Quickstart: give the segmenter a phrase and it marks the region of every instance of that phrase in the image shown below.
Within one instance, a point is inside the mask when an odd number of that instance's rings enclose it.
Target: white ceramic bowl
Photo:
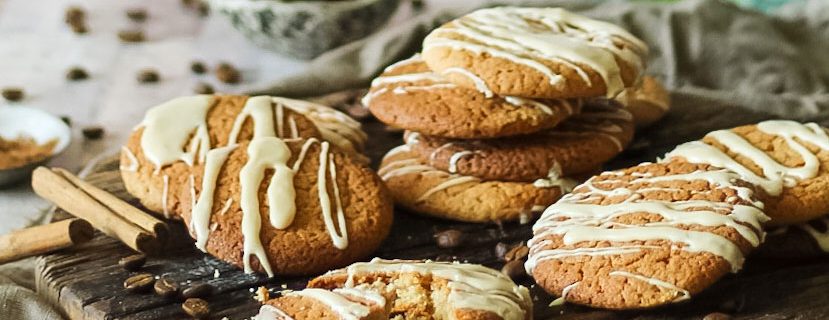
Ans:
[[[32,138],[37,144],[44,144],[53,140],[57,141],[51,155],[45,159],[14,168],[0,169],[0,187],[17,182],[29,176],[34,168],[45,163],[54,156],[59,154],[67,148],[71,139],[71,130],[62,120],[42,110],[24,107],[12,107],[0,107],[0,137],[7,140],[13,140],[22,137]]]

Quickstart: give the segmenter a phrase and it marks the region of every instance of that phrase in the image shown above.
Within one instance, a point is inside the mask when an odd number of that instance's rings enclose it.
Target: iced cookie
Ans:
[[[432,70],[445,76],[452,82],[468,88],[485,88],[497,95],[543,98],[564,98],[605,96],[614,97],[625,88],[634,85],[642,71],[648,51],[647,44],[623,29],[612,24],[587,18],[559,8],[532,8],[498,7],[479,10],[449,22],[431,32],[423,42],[423,58]],[[459,70],[452,73],[446,70]]]
[[[757,185],[766,193],[760,197],[766,206],[764,210],[768,216],[772,218],[768,225],[784,225],[800,223],[822,216],[829,211],[829,139],[826,129],[814,123],[804,124],[792,121],[780,120],[772,120],[725,130],[720,130],[709,133],[700,141],[689,142],[678,146],[666,155],[666,159],[679,158],[696,163],[703,163],[731,170],[739,174],[744,180]]]
[[[569,176],[586,173],[593,170],[614,157],[624,149],[633,138],[634,128],[630,113],[611,100],[600,99],[586,101],[581,113],[572,117],[557,127],[529,135],[495,139],[479,140],[465,140],[449,139],[412,133],[407,134],[407,143],[418,156],[421,161],[440,170],[490,180],[525,182],[547,177]]]
[[[685,300],[709,286],[728,273],[740,270],[745,256],[762,242],[765,235],[760,225],[768,219],[761,210],[762,204],[755,197],[752,185],[739,179],[738,174],[722,169],[679,161],[655,164],[647,163],[626,169],[603,173],[590,179],[547,209],[533,227],[534,236],[528,243],[530,253],[525,266],[540,287],[568,302],[610,309],[628,309],[653,307]]]
[[[249,140],[255,136],[275,136],[285,138],[316,138],[328,141],[339,149],[356,153],[361,150],[366,137],[358,122],[331,108],[302,101],[275,97],[215,96],[201,95],[174,99],[150,109],[143,120],[136,128],[121,152],[121,174],[128,192],[140,200],[144,206],[167,217],[177,217],[180,212],[179,190],[186,185],[193,165],[203,164],[209,150]]]
[[[420,160],[407,144],[388,151],[381,164],[378,173],[385,182],[397,204],[415,212],[446,219],[469,222],[487,222],[517,220],[528,221],[536,214],[540,213],[546,206],[556,201],[563,194],[562,190],[575,184],[572,180],[557,177],[541,179],[531,182],[519,182],[485,181],[477,177],[446,173],[431,166]]]
[[[525,287],[517,285],[506,276],[495,270],[474,264],[387,260],[375,259],[367,263],[356,263],[346,268],[329,272],[309,282],[309,287],[336,290],[340,288],[351,290],[373,291],[382,295],[388,303],[391,315],[399,317],[393,319],[450,319],[467,320],[490,319],[495,320],[532,319],[532,302],[528,291]]]
[[[645,75],[637,85],[626,89],[619,94],[615,99],[624,105],[632,114],[637,127],[645,127],[651,125],[663,117],[668,111],[670,107],[670,94],[653,76]]]
[[[494,95],[485,88],[472,89],[456,85],[448,81],[441,75],[431,72],[418,55],[388,67],[382,75],[372,81],[371,89],[363,99],[363,103],[379,120],[392,126],[416,131],[431,135],[462,139],[499,137],[530,133],[552,127],[578,111],[579,100],[528,99],[508,96],[504,97]],[[443,74],[466,71],[449,68]]]
[[[821,257],[829,255],[829,217],[821,217],[807,222],[794,225],[773,227],[767,230],[768,235],[766,239],[766,243],[758,250],[755,256],[767,258],[797,259]]]
[[[182,215],[189,228],[198,248],[218,258],[244,268],[246,272],[257,271],[273,275],[308,275],[343,266],[364,257],[377,248],[391,228],[393,203],[379,177],[366,166],[353,158],[349,153],[333,149],[328,142],[311,139],[284,140],[274,137],[255,137],[251,141],[211,150],[207,153],[205,163],[196,165],[188,188],[182,188],[181,197]]]
[[[328,290],[313,288],[309,288],[304,290],[288,292],[279,297],[266,301],[256,316],[251,320],[350,320],[386,320],[391,318],[386,309],[386,301],[383,296],[372,291],[355,289],[340,289]]]

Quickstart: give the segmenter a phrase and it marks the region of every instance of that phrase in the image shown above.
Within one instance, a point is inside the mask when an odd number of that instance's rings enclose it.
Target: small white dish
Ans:
[[[45,144],[53,140],[57,141],[51,154],[45,159],[14,168],[0,169],[0,188],[27,178],[36,167],[46,163],[52,158],[62,152],[69,146],[71,139],[71,130],[61,119],[42,110],[32,108],[8,106],[10,107],[0,107],[0,138],[7,140],[12,140],[24,137],[30,138],[39,144]]]

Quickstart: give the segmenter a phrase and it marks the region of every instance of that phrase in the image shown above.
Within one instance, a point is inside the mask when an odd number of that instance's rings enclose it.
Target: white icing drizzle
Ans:
[[[211,104],[212,96],[206,95],[177,98],[150,109],[139,127],[144,126],[140,144],[145,158],[155,165],[155,173],[159,172],[162,166],[178,161],[183,161],[189,164],[193,164],[196,150],[199,152],[199,159],[203,159],[210,147],[210,140],[207,134],[206,116]],[[186,144],[189,139],[189,152],[181,149]],[[194,131],[195,135],[191,138]]]
[[[427,199],[432,195],[438,192],[449,188],[455,186],[468,183],[477,182],[481,181],[478,178],[470,176],[451,176],[450,178],[443,182],[429,189],[420,196],[416,201],[419,202],[425,201]]]
[[[384,161],[388,158],[398,154],[411,152],[411,147],[408,145],[404,144],[393,148],[386,153],[383,158]]]
[[[386,303],[386,299],[380,294],[376,292],[370,290],[359,288],[338,288],[331,291],[345,296],[354,297],[371,302],[373,304],[381,307],[385,307]]]
[[[549,306],[556,306],[564,304],[568,295],[570,291],[574,289],[581,282],[575,282],[563,288],[562,293],[560,297],[552,301]]]
[[[447,143],[440,146],[431,152],[428,158],[429,160],[429,164],[433,164],[435,161],[439,153],[445,149],[450,148],[455,145],[452,143]]]
[[[458,163],[463,157],[474,154],[475,152],[467,150],[457,152],[451,155],[449,159],[449,163],[448,169],[449,173],[456,173],[457,171],[457,165]]]
[[[821,232],[808,223],[804,223],[802,224],[798,224],[797,227],[807,232],[816,242],[822,251],[829,252],[829,230]],[[829,227],[829,217],[825,217],[820,219],[825,226]]]
[[[624,151],[624,146],[619,136],[624,131],[619,122],[632,122],[632,115],[626,110],[622,108],[605,105],[601,102],[589,103],[589,107],[583,109],[581,113],[569,119],[555,128],[545,132],[545,134],[554,137],[567,137],[592,136],[597,135],[605,137],[613,143],[619,152]]]
[[[290,129],[291,131],[291,138],[300,138],[296,122],[293,116],[289,116],[288,120]]]
[[[322,149],[319,160],[319,171],[317,180],[319,197],[325,225],[328,232],[335,246],[340,249],[345,249],[348,245],[348,237],[345,218],[339,194],[339,190],[336,183],[336,172],[333,158],[329,158],[328,150],[329,146],[325,141],[321,145]],[[327,170],[329,170],[335,197],[339,234],[334,224],[331,208],[331,203],[327,188],[326,179]]]
[[[165,218],[169,218],[168,199],[167,201],[169,189],[169,176],[165,175],[163,175],[162,180],[163,185],[162,188],[161,203],[163,210],[163,214]]]
[[[450,291],[447,302],[451,310],[467,308],[492,312],[504,319],[525,319],[527,311],[532,310],[532,302],[528,291],[525,287],[517,285],[500,272],[478,265],[470,264],[389,260],[375,258],[369,263],[355,263],[343,270],[333,271],[329,273],[346,273],[348,277],[344,287],[355,287],[355,276],[368,273],[397,273],[412,272],[424,275],[430,275],[447,280]]]
[[[384,69],[384,72],[389,72],[395,69],[405,66],[413,65],[422,63],[422,58],[420,54],[421,53],[415,53],[412,57],[396,62],[388,66]]]
[[[442,70],[442,75],[446,75],[452,73],[456,73],[464,76],[470,79],[473,83],[477,91],[478,91],[484,94],[486,98],[492,98],[494,95],[487,85],[484,80],[468,70],[458,67],[453,67]]]
[[[326,305],[335,313],[345,320],[357,320],[369,315],[370,311],[369,307],[347,299],[343,296],[334,292],[322,289],[312,288],[307,288],[300,291],[294,291],[285,295],[288,296],[297,296],[310,298],[318,301]]]
[[[282,310],[278,308],[271,305],[263,305],[260,309],[258,314],[250,319],[253,320],[295,320],[293,318]]]
[[[629,272],[625,271],[613,271],[608,274],[611,276],[618,276],[635,279],[663,289],[674,291],[676,294],[676,298],[673,299],[673,302],[678,302],[690,299],[690,292],[675,285],[659,279]]]
[[[728,169],[738,173],[745,180],[761,187],[772,196],[780,195],[784,187],[793,187],[801,180],[812,178],[816,176],[820,167],[820,160],[801,142],[805,142],[825,150],[829,150],[829,138],[823,128],[814,123],[802,124],[797,122],[785,120],[773,120],[762,122],[757,125],[757,129],[764,133],[781,137],[785,140],[788,146],[802,158],[804,165],[800,167],[788,167],[776,161],[765,152],[730,130],[720,130],[709,133],[706,137],[713,138],[726,147],[730,151],[747,158],[762,169],[762,175],[757,174],[717,148],[700,141],[689,142],[681,145],[666,155],[666,159],[681,157],[692,163],[703,163]]]
[[[546,178],[537,179],[533,182],[533,186],[540,188],[547,188],[558,187],[562,189],[562,193],[568,193],[572,191],[574,187],[579,183],[574,180],[567,178],[562,177],[561,169],[560,165],[557,161],[550,169]]]
[[[202,251],[206,252],[206,248],[207,238],[209,234],[208,227],[213,207],[216,184],[220,170],[230,153],[237,148],[236,144],[211,150],[207,154],[205,167],[202,182],[201,194],[192,209],[190,227],[195,232],[196,238],[196,247]],[[229,209],[230,201],[224,206]],[[194,195],[191,199],[196,199]]]
[[[642,59],[647,53],[647,45],[620,27],[574,14],[559,8],[531,8],[499,7],[479,10],[455,20],[447,27],[439,28],[427,36],[423,45],[424,52],[439,47],[448,47],[505,59],[531,68],[545,75],[551,84],[556,85],[564,79],[543,62],[563,64],[576,71],[588,85],[593,85],[584,69],[579,65],[585,65],[596,71],[604,81],[609,97],[616,96],[624,87],[616,57],[631,65],[637,70],[641,70],[643,65]],[[617,46],[620,41],[625,44]]]
[[[134,154],[130,149],[125,146],[122,146],[121,151],[125,154],[127,158],[130,162],[130,164],[126,166],[122,165],[118,168],[123,171],[132,172],[137,172],[139,164],[138,160]]]
[[[227,213],[231,207],[233,200],[232,198],[228,198],[221,210],[219,212],[220,215],[223,215]]]
[[[348,151],[355,152],[363,148],[367,139],[366,133],[362,131],[360,122],[356,121],[345,114],[332,108],[310,102],[279,97],[272,97],[274,102],[303,115],[313,122],[322,135],[322,139],[331,143],[344,150]]]

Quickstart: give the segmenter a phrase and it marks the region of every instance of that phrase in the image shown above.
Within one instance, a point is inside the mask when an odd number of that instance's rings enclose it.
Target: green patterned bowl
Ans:
[[[311,59],[335,47],[364,37],[372,33],[390,18],[399,4],[399,0],[361,0],[315,1],[255,0],[210,0],[211,9],[228,17],[234,27],[258,45],[282,54],[301,59]]]

